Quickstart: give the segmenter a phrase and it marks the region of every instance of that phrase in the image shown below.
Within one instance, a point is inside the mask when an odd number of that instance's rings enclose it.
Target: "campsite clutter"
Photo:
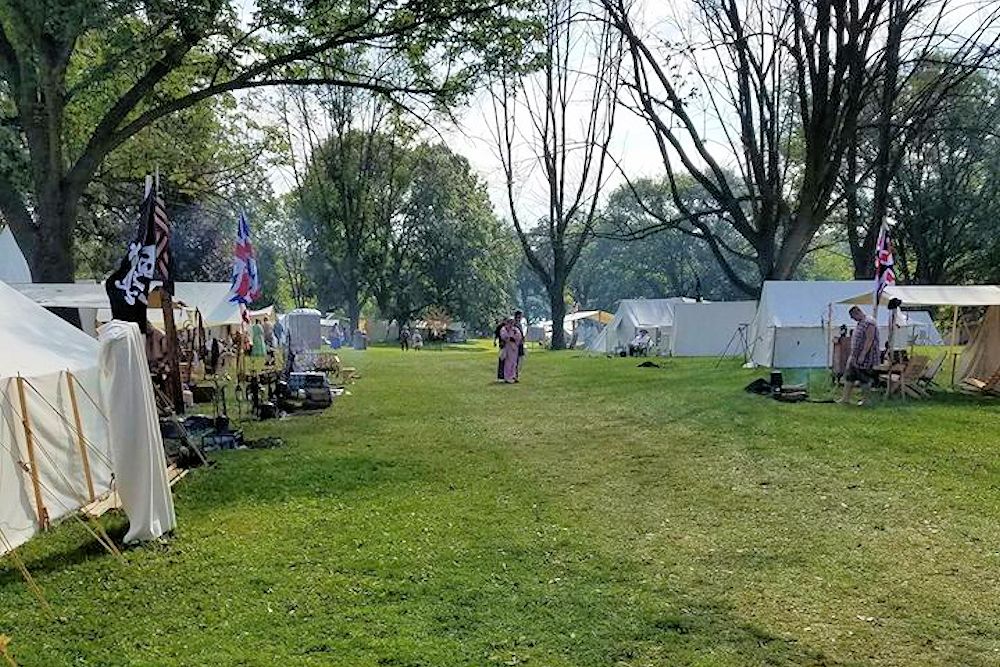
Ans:
[[[110,510],[123,509],[128,519],[127,544],[159,539],[177,527],[171,489],[191,468],[210,464],[205,453],[220,449],[268,448],[282,445],[277,437],[249,443],[228,415],[231,401],[237,408],[237,421],[281,417],[305,410],[327,409],[359,376],[356,369],[345,365],[322,337],[319,311],[294,311],[280,321],[272,307],[254,312],[248,308],[260,295],[260,279],[245,214],[238,221],[232,281],[225,283],[174,282],[170,259],[171,226],[157,184],[148,178],[136,232],[117,270],[103,283],[33,284],[27,262],[7,228],[0,235],[0,303],[7,317],[0,331],[0,400],[0,556],[10,556],[42,606],[49,606],[16,549],[62,519],[78,521],[109,553],[121,558],[121,552],[96,519]],[[46,309],[76,309],[82,325],[79,329]],[[186,414],[198,404],[211,406],[211,414]]]
[[[879,293],[879,308],[875,310],[872,281],[765,281],[758,301],[708,302],[685,297],[622,300],[610,321],[584,349],[609,356],[656,356],[742,358],[747,368],[770,368],[774,373],[751,384],[746,390],[786,401],[809,401],[808,380],[811,370],[826,369],[833,387],[845,383],[853,333],[857,324],[849,312],[855,304],[874,316],[880,341],[879,362],[873,370],[873,385],[887,397],[924,398],[945,387],[983,396],[1000,395],[1000,286],[915,286],[883,285]],[[943,321],[948,318],[948,334],[943,336],[930,309]],[[789,375],[801,380],[789,383]]]

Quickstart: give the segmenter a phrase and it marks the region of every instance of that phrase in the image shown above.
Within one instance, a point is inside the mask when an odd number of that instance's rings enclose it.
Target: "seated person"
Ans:
[[[640,329],[633,340],[629,343],[628,350],[629,356],[643,356],[647,354],[651,341],[648,331],[644,329]]]

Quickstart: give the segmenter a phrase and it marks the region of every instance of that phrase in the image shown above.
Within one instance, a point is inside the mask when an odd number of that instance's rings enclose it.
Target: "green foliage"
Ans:
[[[280,435],[285,448],[218,453],[216,467],[192,471],[175,489],[178,534],[160,543],[126,550],[124,564],[105,554],[76,522],[66,522],[24,546],[21,554],[55,610],[51,617],[38,606],[9,559],[0,562],[0,626],[19,665],[69,666],[412,665],[454,666],[519,664],[564,667],[870,665],[993,665],[1000,614],[994,583],[1000,530],[994,434],[998,406],[958,396],[856,409],[829,404],[783,404],[741,391],[756,373],[710,360],[665,360],[665,369],[636,368],[635,361],[529,352],[521,385],[490,386],[496,353],[487,344],[405,355],[388,348],[344,355],[365,377],[322,415],[243,425],[249,438]],[[119,514],[101,520],[117,539],[126,521]]]
[[[331,137],[314,151],[297,195],[302,224],[313,241],[311,271],[314,284],[329,286],[320,302],[325,310],[373,299],[382,317],[406,323],[432,307],[475,326],[484,326],[510,305],[508,290],[516,264],[516,249],[509,234],[493,213],[486,188],[465,159],[441,144],[414,144],[406,131],[351,130]]]

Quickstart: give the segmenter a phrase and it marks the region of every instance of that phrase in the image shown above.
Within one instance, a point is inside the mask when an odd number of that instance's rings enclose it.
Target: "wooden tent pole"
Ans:
[[[167,290],[162,287],[159,289],[161,301],[161,309],[163,314],[167,353],[168,377],[167,381],[170,397],[174,405],[174,409],[177,414],[184,414],[185,410],[180,372],[179,357],[179,342],[174,318],[172,297]]]
[[[953,324],[951,338],[950,350],[952,357],[951,387],[955,387],[957,359],[958,353],[956,349],[958,332],[958,320],[959,308],[956,304],[953,311]]]
[[[83,432],[82,421],[75,390],[75,377],[71,372],[67,370],[66,375],[70,401],[73,411],[77,436],[77,441],[82,461],[83,469],[91,502],[96,501],[96,496],[85,439]]]
[[[44,506],[41,489],[38,468],[36,464],[33,435],[24,388],[24,378],[18,374],[17,379],[18,394],[22,413],[22,422],[26,444],[30,477],[31,477],[39,526],[43,530],[49,526],[48,510]]]

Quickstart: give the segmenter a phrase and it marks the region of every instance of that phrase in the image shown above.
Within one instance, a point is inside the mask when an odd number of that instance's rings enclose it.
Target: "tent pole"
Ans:
[[[44,505],[41,490],[38,467],[36,465],[33,434],[29,416],[24,388],[24,378],[18,374],[17,379],[18,394],[22,413],[22,419],[27,451],[29,470],[32,483],[39,525],[40,529],[46,529],[49,524],[48,512]]]
[[[957,344],[958,326],[958,317],[959,307],[956,305],[953,310],[953,324],[951,337],[950,350],[952,356],[951,385],[954,390],[955,386],[957,359],[958,353],[956,349]]]
[[[892,393],[892,389],[893,383],[892,374],[894,363],[894,340],[896,313],[895,309],[890,308],[888,339],[888,367],[889,371],[887,375],[886,398],[890,397]],[[899,371],[902,375],[903,368]],[[905,398],[905,392],[901,392]],[[876,322],[876,331],[877,329],[877,320]],[[902,384],[902,377],[900,381]]]
[[[70,401],[73,411],[77,436],[77,442],[82,460],[83,469],[91,502],[96,501],[96,495],[91,472],[90,464],[83,433],[82,420],[78,405],[75,389],[75,378],[73,374],[67,370],[66,375]]]
[[[169,393],[174,405],[174,409],[177,414],[184,414],[185,410],[180,373],[179,358],[179,342],[173,312],[172,295],[162,286],[159,290],[161,299],[161,309],[163,314],[167,353],[168,377],[167,382]]]

